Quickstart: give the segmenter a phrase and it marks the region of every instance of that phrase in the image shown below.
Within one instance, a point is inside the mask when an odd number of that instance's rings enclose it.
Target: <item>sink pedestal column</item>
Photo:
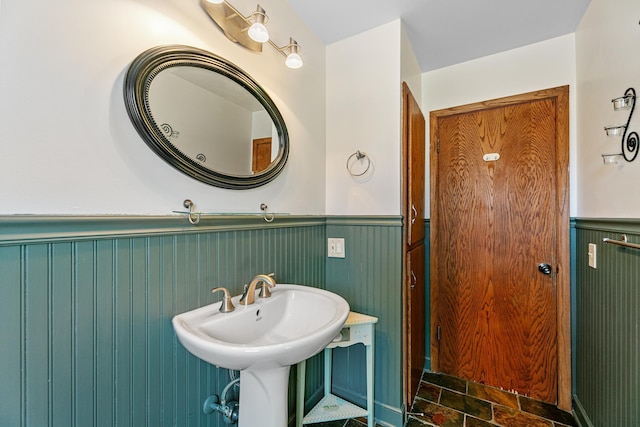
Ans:
[[[286,427],[288,423],[288,409],[287,402],[290,365],[286,367],[253,371],[245,370],[240,370],[240,387],[238,427]]]

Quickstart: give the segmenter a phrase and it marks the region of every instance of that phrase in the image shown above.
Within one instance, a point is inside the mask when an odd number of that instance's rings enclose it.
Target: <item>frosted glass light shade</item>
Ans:
[[[266,43],[269,39],[269,34],[267,29],[265,25],[259,22],[254,22],[250,27],[248,31],[249,37],[253,40],[260,43]]]
[[[287,57],[285,61],[285,64],[288,68],[295,69],[302,67],[303,63],[302,59],[299,54],[295,53],[290,53]]]

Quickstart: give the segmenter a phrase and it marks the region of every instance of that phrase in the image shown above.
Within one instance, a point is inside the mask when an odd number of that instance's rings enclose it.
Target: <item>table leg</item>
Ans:
[[[324,395],[326,396],[331,393],[331,381],[332,359],[332,349],[328,348],[325,348],[324,353]]]
[[[372,332],[372,341],[370,345],[366,347],[367,369],[367,400],[368,422],[368,427],[375,427],[374,406],[374,341],[373,343],[374,337]]]

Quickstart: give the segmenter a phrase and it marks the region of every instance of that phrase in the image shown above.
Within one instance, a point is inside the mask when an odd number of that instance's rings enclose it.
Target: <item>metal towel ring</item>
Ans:
[[[358,177],[364,175],[369,169],[371,165],[371,161],[369,157],[363,152],[358,150],[348,157],[346,164],[346,168],[349,174],[354,177]],[[352,169],[353,165],[359,160],[363,160],[361,159],[366,158],[367,162],[366,168],[363,172],[359,173],[353,173]],[[357,159],[350,165],[349,163],[354,156]]]

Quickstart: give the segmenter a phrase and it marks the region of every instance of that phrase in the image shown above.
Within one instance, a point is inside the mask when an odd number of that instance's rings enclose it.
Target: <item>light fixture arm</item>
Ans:
[[[267,14],[265,10],[259,5],[257,5],[257,10],[250,15],[246,17],[244,17],[247,22],[247,23],[251,23],[258,22],[262,24],[266,24],[267,23],[269,19]]]
[[[622,137],[622,154],[624,159],[628,162],[632,162],[638,156],[638,149],[639,137],[638,133],[634,131],[627,134],[635,108],[636,98],[636,93],[634,88],[630,88],[625,91],[624,97],[631,97],[631,109]]]
[[[237,16],[245,22],[249,26],[253,24],[256,16],[260,16],[262,17],[256,20],[256,21],[264,24],[268,22],[268,16],[263,8],[259,5],[257,6],[257,10],[250,14],[245,16],[241,12],[228,2],[225,0],[216,4],[220,4],[224,3],[233,13],[227,15],[225,19],[232,19]]]
[[[294,69],[302,67],[303,63],[302,59],[299,54],[300,47],[296,40],[291,37],[288,45],[280,47],[270,40],[269,41],[272,47],[282,54],[286,58],[285,65],[289,68]]]
[[[248,26],[252,23],[248,20],[251,15],[245,16],[232,5],[225,1],[218,3],[214,3],[216,4],[220,4],[224,3],[232,12],[231,14],[227,14],[226,17],[227,20],[232,19],[237,16],[239,18],[244,21]],[[203,0],[204,2],[209,1],[207,0]]]
[[[277,46],[272,40],[269,40],[269,44],[276,50],[286,57],[290,53],[294,50],[297,53],[299,46],[296,41],[292,38],[290,38],[290,43],[281,47]]]
[[[299,54],[300,47],[294,39],[290,38],[290,43],[282,47],[277,46],[269,37],[268,31],[264,25],[269,19],[264,9],[258,4],[256,10],[251,14],[246,16],[241,13],[226,0],[200,0],[201,5],[206,12],[230,40],[256,52],[262,52],[262,45],[267,43],[283,55],[286,59],[285,64],[290,68],[298,68],[302,66],[302,59]],[[256,25],[261,28],[256,35]]]

